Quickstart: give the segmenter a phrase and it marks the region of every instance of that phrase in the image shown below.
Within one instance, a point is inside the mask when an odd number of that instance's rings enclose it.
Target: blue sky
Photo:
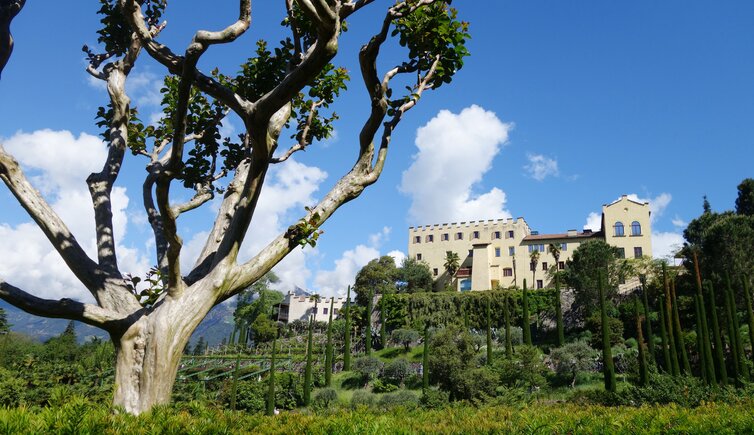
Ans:
[[[703,194],[708,196],[714,210],[732,209],[738,182],[753,175],[754,147],[754,1],[694,2],[668,1],[596,2],[468,0],[453,2],[463,20],[471,22],[470,57],[451,85],[427,94],[402,123],[393,138],[391,154],[381,179],[327,222],[318,248],[297,251],[278,268],[285,289],[297,284],[328,294],[343,291],[361,265],[380,254],[406,252],[408,226],[451,221],[523,216],[533,229],[548,233],[585,226],[590,215],[622,194],[634,194],[653,203],[655,250],[663,254],[679,242],[684,223],[700,214]],[[30,2],[12,25],[17,47],[0,81],[0,140],[12,152],[86,245],[94,232],[86,210],[85,174],[99,166],[105,153],[93,121],[97,106],[106,104],[104,90],[87,77],[81,45],[96,46],[97,1]],[[341,116],[333,139],[315,145],[271,173],[262,212],[246,245],[247,255],[300,217],[304,206],[314,204],[350,167],[355,157],[356,137],[368,111],[368,101],[357,73],[356,51],[379,26],[378,13],[391,2],[378,1],[351,21],[334,62],[351,70],[353,80],[336,109]],[[0,276],[41,295],[86,297],[5,187],[0,194]],[[126,164],[116,195],[119,207],[116,213],[124,272],[137,273],[154,262],[148,230],[139,202],[144,162],[132,157]],[[206,71],[217,65],[229,75],[251,54],[257,38],[279,39],[283,2],[256,2],[252,29],[235,44],[211,49],[200,64]],[[159,39],[181,52],[195,30],[220,28],[235,18],[236,2],[218,2],[196,14],[198,1],[171,2],[167,11],[168,26]],[[163,69],[144,54],[131,76],[130,95],[145,121],[159,111],[159,87]],[[185,261],[196,250],[214,215],[212,204],[182,217],[178,225],[186,242]],[[400,59],[401,50],[385,50],[382,68]],[[240,122],[230,118],[226,132],[236,132]]]

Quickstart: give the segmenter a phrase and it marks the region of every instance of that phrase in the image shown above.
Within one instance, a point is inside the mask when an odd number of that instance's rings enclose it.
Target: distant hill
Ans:
[[[63,332],[68,323],[67,319],[52,319],[31,315],[1,300],[0,307],[6,311],[8,320],[11,325],[11,330],[30,336],[42,342]],[[225,303],[217,306],[206,316],[193,335],[191,341],[192,345],[202,335],[207,343],[211,346],[221,343],[222,339],[229,337],[233,329],[233,312],[236,304],[230,303]],[[107,340],[109,336],[105,331],[79,322],[75,322],[78,340],[82,343],[95,337]]]

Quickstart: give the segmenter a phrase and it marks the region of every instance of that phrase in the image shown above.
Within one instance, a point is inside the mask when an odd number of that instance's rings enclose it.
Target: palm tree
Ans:
[[[321,295],[314,293],[316,294],[311,295],[309,300],[314,302],[314,310],[313,314],[314,322],[316,322],[317,311],[318,303],[319,303],[321,299]]]
[[[561,244],[551,243],[548,248],[554,258],[555,262],[553,270],[553,274],[555,283],[555,299],[556,317],[557,339],[558,346],[561,347],[564,345],[564,335],[563,320],[561,302],[561,298],[559,282],[559,260],[561,252]]]
[[[555,273],[558,273],[559,269],[559,260],[561,253],[561,245],[557,243],[550,243],[548,247],[548,249],[555,261]]]
[[[532,282],[532,288],[536,288],[536,269],[539,262],[540,254],[539,250],[535,250],[530,253],[530,262],[532,274],[533,275]]]
[[[452,285],[452,281],[455,277],[458,270],[460,266],[460,258],[458,254],[451,251],[447,251],[444,266],[445,270],[448,275],[448,286]]]

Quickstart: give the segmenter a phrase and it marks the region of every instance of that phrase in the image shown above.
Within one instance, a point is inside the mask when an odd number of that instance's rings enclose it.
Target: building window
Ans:
[[[512,230],[508,230],[506,234],[506,238],[514,238],[514,231]]]
[[[568,244],[566,243],[561,243],[561,251],[566,251],[568,246]]]
[[[472,290],[471,289],[471,279],[466,278],[468,279],[461,279],[459,283],[460,290],[463,292]]]
[[[416,255],[416,259],[417,261],[421,261],[422,259],[422,255],[421,253],[417,253]]]
[[[624,226],[622,222],[616,222],[614,225],[614,236],[619,237],[625,236],[624,235]]]
[[[468,251],[468,257],[473,257],[473,250],[471,249],[469,250]]]
[[[623,248],[618,248],[618,258],[622,259],[625,258],[625,249]]]
[[[515,247],[511,246],[510,248],[509,246],[508,253],[509,251],[509,256],[514,256],[515,254]]]
[[[531,253],[535,251],[541,252],[545,252],[544,245],[545,244],[542,244],[538,245],[529,245],[528,247],[529,253]]]
[[[542,281],[541,279],[536,281],[536,288],[539,289],[543,289],[543,279]]]
[[[642,235],[641,230],[641,224],[637,221],[633,221],[631,225],[631,235],[634,236],[640,236]]]
[[[449,241],[449,234],[447,233],[443,233],[441,236],[441,240],[444,241]]]
[[[421,237],[419,236],[415,236],[414,238],[414,242],[415,244],[420,243],[421,243]]]
[[[548,263],[546,262],[542,262],[542,269],[543,271],[547,271],[548,269]]]
[[[473,231],[472,234],[472,239],[479,239],[480,237],[480,232],[478,231]]]
[[[432,235],[427,235],[425,239],[426,242],[430,243],[434,241],[434,236]]]
[[[323,315],[327,315],[328,313],[328,308],[323,308]]]
[[[438,276],[438,268],[433,268],[433,276]]]
[[[339,309],[338,308],[334,308],[333,311],[333,312],[336,316],[339,312]]]
[[[493,239],[501,239],[501,232],[499,231],[495,231],[493,234]]]
[[[558,266],[558,267],[560,270],[564,270],[565,268],[565,262],[561,261],[559,261]]]
[[[642,247],[634,247],[634,257],[636,258],[640,258],[643,256]]]
[[[501,255],[501,249],[500,247],[496,247],[495,250],[495,257],[500,257]]]
[[[513,272],[512,268],[504,268],[503,271],[503,276],[505,277],[509,277],[513,276]]]
[[[463,233],[461,232],[457,232],[455,236],[455,240],[462,240],[463,238]]]
[[[536,269],[536,264],[532,262],[531,264],[530,262],[530,271],[535,271]]]

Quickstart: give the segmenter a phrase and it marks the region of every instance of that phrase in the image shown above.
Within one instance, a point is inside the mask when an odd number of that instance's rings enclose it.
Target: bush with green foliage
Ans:
[[[409,362],[404,358],[397,358],[388,362],[384,365],[380,379],[387,383],[399,386],[403,385],[407,378],[414,372]]]
[[[543,354],[537,347],[524,345],[516,348],[516,352],[512,359],[504,359],[496,361],[493,369],[498,373],[501,383],[509,387],[518,387],[532,389],[537,389],[547,385],[546,377],[550,372],[544,362]]]
[[[379,358],[368,356],[363,356],[354,360],[353,365],[353,371],[359,374],[363,383],[367,384],[371,381],[377,378],[382,369],[383,364]]]
[[[322,410],[328,409],[332,405],[337,402],[338,397],[337,393],[334,389],[330,388],[325,388],[315,391],[313,398],[312,405],[315,409]]]
[[[398,391],[384,394],[378,399],[377,404],[382,410],[392,410],[399,407],[409,409],[417,408],[419,404],[419,399],[417,395],[408,390],[400,390]]]
[[[421,334],[417,331],[413,329],[400,328],[392,331],[390,340],[393,344],[400,345],[404,346],[405,351],[409,351],[411,344],[415,343],[421,338]]]
[[[551,350],[549,356],[556,374],[560,379],[569,383],[571,387],[576,385],[578,374],[581,372],[596,370],[599,357],[599,353],[583,341],[576,341]]]
[[[360,407],[372,407],[376,402],[376,398],[375,394],[365,390],[358,390],[353,393],[350,403],[351,408],[356,409]]]
[[[375,393],[388,393],[396,391],[400,388],[396,385],[391,383],[384,382],[380,379],[375,379],[372,384],[372,391]]]

